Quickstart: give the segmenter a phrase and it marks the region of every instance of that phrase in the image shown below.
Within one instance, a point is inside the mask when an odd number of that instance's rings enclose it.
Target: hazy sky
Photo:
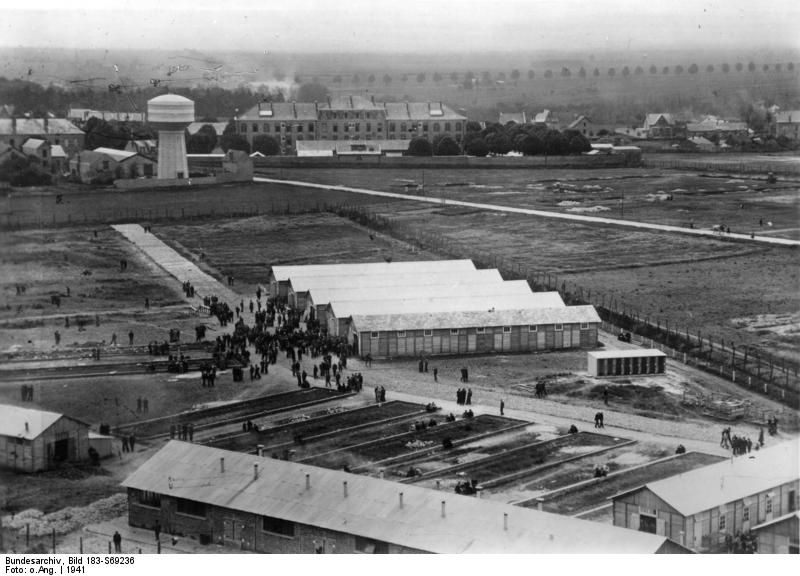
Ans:
[[[800,47],[800,0],[720,0],[712,1],[678,0],[241,0],[138,0],[76,1],[28,0],[4,4],[0,11],[0,45],[114,49],[133,48],[221,50],[225,49],[285,52],[407,52],[499,50],[591,50],[628,48],[645,51],[652,47],[707,48]]]

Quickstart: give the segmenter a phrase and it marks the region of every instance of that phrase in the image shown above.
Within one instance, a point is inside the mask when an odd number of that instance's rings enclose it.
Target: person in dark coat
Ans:
[[[119,532],[115,531],[113,538],[115,553],[121,553],[121,544],[122,538]]]

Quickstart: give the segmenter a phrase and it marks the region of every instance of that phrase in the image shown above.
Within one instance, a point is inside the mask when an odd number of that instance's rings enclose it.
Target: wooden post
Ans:
[[[30,546],[29,545],[30,535],[30,527],[29,523],[26,523],[26,547]]]
[[[54,527],[52,530],[52,553],[55,554],[56,552],[56,532]]]
[[[79,539],[79,553],[81,554],[85,553],[83,551],[83,538],[82,535]]]

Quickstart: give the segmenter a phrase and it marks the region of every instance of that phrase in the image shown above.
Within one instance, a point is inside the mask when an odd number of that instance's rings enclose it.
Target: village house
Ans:
[[[91,151],[85,151],[72,157],[69,162],[70,175],[79,178],[82,182],[89,183],[97,179],[104,179],[151,178],[155,176],[157,163],[153,160],[133,152],[101,147]]]
[[[787,111],[779,111],[775,114],[774,121],[775,137],[784,136],[794,141],[800,141],[800,110],[791,110]]]
[[[677,123],[673,115],[664,113],[655,113],[646,115],[642,129],[648,139],[671,139],[683,137],[684,132]]]
[[[728,540],[738,533],[745,533],[781,518],[798,510],[798,494],[800,490],[800,443],[797,439],[729,458],[724,461],[644,485],[613,496],[613,525],[665,536],[697,552],[717,553],[726,551]]]
[[[580,133],[588,139],[596,137],[596,129],[594,124],[588,117],[581,115],[569,124],[566,129],[576,131]]]

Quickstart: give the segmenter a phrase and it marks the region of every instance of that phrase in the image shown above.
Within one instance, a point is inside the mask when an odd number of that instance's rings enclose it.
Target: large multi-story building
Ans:
[[[380,102],[358,96],[333,97],[322,103],[262,102],[236,118],[236,131],[252,144],[254,138],[263,133],[276,138],[285,149],[292,148],[297,141],[314,140],[345,140],[349,141],[378,140],[406,140],[419,136],[431,140],[440,135],[450,135],[457,141],[461,141],[466,130],[467,118],[440,102]]]
[[[68,156],[72,155],[83,150],[85,133],[66,119],[43,117],[45,118],[0,118],[0,142],[19,149],[29,138],[42,139],[50,145],[61,146]]]

